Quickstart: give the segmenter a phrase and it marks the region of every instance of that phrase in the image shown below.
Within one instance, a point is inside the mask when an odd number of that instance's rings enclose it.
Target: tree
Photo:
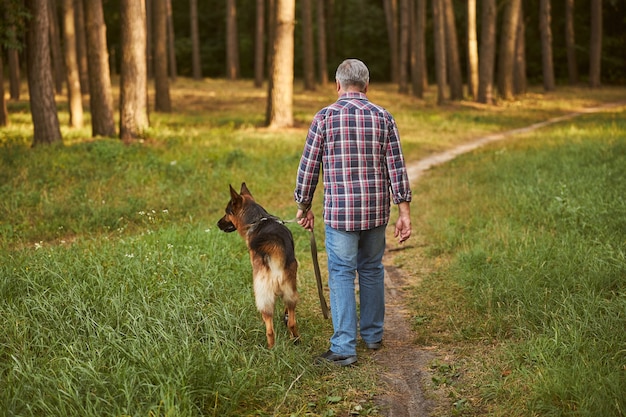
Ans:
[[[102,0],[83,0],[87,46],[87,52],[90,90],[90,104],[92,120],[92,136],[115,136],[115,124],[113,114],[113,104],[106,38],[106,28],[103,15]]]
[[[302,39],[303,61],[304,89],[311,91],[315,90],[315,80],[314,57],[313,29],[312,20],[312,11],[311,0],[301,0],[302,22]]]
[[[235,80],[239,78],[240,71],[238,35],[237,30],[237,15],[236,0],[227,0],[227,17],[226,21],[227,31],[227,37],[226,35],[227,43],[226,50],[227,78],[231,80]]]
[[[514,72],[514,94],[522,94],[526,93],[527,89],[526,60],[525,26],[524,15],[523,2],[520,0],[519,9],[519,14],[516,41],[515,55]]]
[[[192,68],[193,78],[196,80],[200,80],[202,76],[200,53],[200,48],[198,28],[198,19],[197,0],[190,0],[190,29],[191,33],[192,53]]]
[[[6,126],[9,124],[8,113],[6,105],[5,97],[4,84],[4,73],[2,53],[0,53],[0,126]]]
[[[61,39],[58,19],[56,11],[56,0],[49,0],[49,23],[50,45],[50,50],[52,59],[54,82],[55,80],[55,87],[58,94],[63,93],[63,84],[66,78],[64,68],[61,44]]]
[[[54,96],[54,83],[50,55],[49,18],[49,0],[28,0],[26,4],[31,16],[27,32],[28,70],[28,79],[31,113],[34,128],[33,147],[47,144],[62,143],[62,139]]]
[[[552,41],[551,20],[551,0],[540,0],[540,25],[541,39],[542,61],[543,87],[545,91],[552,91],[555,87],[555,81],[553,63]]]
[[[121,0],[121,42],[122,46],[121,55],[120,100],[120,138],[125,142],[140,138],[149,125],[147,106],[147,63],[146,54],[147,34],[145,2],[133,0]]]
[[[85,25],[84,9],[82,0],[74,0],[75,19],[76,39],[76,50],[79,72],[81,90],[82,94],[89,94],[89,79],[86,42]]]
[[[481,30],[479,64],[479,82],[477,102],[487,104],[493,104],[494,100],[493,93],[493,85],[495,58],[496,43],[496,22],[497,12],[495,0],[484,0],[481,12]]]
[[[70,118],[70,126],[76,128],[81,128],[83,125],[83,109],[79,70],[76,49],[76,32],[74,0],[63,0],[63,30],[65,65],[67,72],[68,98]]]
[[[171,0],[166,0],[167,14],[167,31],[168,53],[168,58],[171,81],[175,82],[177,78],[177,65],[175,45],[175,38],[173,18]]]
[[[448,73],[448,77],[450,88],[450,98],[453,100],[461,100],[463,97],[463,82],[462,78],[457,35],[455,22],[455,18],[452,0],[443,0],[442,5],[442,11],[444,15],[445,36],[446,50],[446,65]]]
[[[167,49],[167,12],[165,2],[161,0],[153,3],[154,9],[153,8],[154,52],[155,95],[155,110],[162,112],[171,112],[171,102],[169,89]]]
[[[504,99],[509,100],[513,98],[513,92],[514,88],[513,84],[516,44],[516,37],[518,29],[518,23],[521,0],[507,0],[504,11],[500,41],[499,61],[498,70],[498,89],[500,96]]]
[[[408,81],[409,57],[409,42],[410,38],[409,33],[410,16],[409,7],[409,0],[400,0],[400,25],[398,58],[399,62],[398,78],[399,88],[399,92],[406,95],[409,91]]]
[[[398,35],[397,0],[384,0],[384,6],[387,28],[389,46],[391,73],[391,79],[393,83],[398,82],[399,76],[399,53],[398,46],[399,48]]]
[[[446,75],[447,71],[446,66],[446,62],[445,27],[443,6],[443,0],[432,0],[433,18],[433,27],[436,77],[438,90],[437,103],[442,105],[445,100],[446,80]]]
[[[328,61],[327,52],[326,29],[325,8],[324,6],[325,0],[317,0],[317,13],[318,47],[318,64],[319,82],[322,87],[327,86],[328,82],[327,59]]]
[[[472,98],[476,99],[478,95],[479,75],[478,69],[479,65],[476,12],[476,0],[468,0],[467,3],[467,56],[468,62],[467,66],[468,76],[468,93]]]
[[[264,80],[265,50],[264,44],[265,38],[265,0],[256,0],[255,41],[254,51],[255,49],[254,72],[254,86],[258,88],[262,86]]]
[[[267,125],[271,128],[281,128],[293,126],[293,90],[294,40],[295,12],[295,0],[276,0],[276,9],[275,13],[276,27],[273,45],[271,52],[272,58],[272,65],[270,86],[268,94],[268,116]]]
[[[426,23],[426,0],[417,0],[415,4],[415,12],[411,14],[414,21],[412,27],[414,43],[412,49],[414,52],[414,65],[412,65],[412,77],[413,95],[419,98],[423,98],[424,91],[427,87],[428,81],[426,59],[426,43],[425,39]]]
[[[568,76],[570,85],[576,85],[578,82],[578,72],[576,54],[575,32],[574,25],[574,0],[565,0],[566,7],[565,18],[565,32],[566,48],[568,68]]]
[[[589,81],[590,87],[595,88],[600,87],[601,83],[601,68],[602,46],[602,33],[603,29],[602,8],[602,0],[591,0],[591,27],[590,48]]]

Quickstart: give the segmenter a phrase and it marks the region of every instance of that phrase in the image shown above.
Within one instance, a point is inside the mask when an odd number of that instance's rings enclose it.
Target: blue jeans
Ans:
[[[384,291],[384,268],[382,261],[385,248],[385,225],[370,230],[349,232],[333,229],[327,225],[325,229],[326,235],[325,242],[328,261],[330,300],[334,332],[330,340],[330,351],[342,355],[356,355],[357,333],[357,308],[355,294],[355,280],[358,271],[360,302],[360,334],[365,343],[374,343],[382,340],[385,308]]]

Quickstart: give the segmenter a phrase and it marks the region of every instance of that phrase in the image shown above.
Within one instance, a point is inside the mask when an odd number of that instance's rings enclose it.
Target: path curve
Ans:
[[[434,406],[432,397],[426,397],[423,388],[430,378],[429,365],[435,357],[434,352],[416,347],[414,343],[414,336],[410,326],[410,310],[406,307],[405,292],[412,284],[410,274],[386,263],[385,288],[386,308],[384,348],[372,355],[374,360],[381,368],[380,378],[387,388],[384,394],[375,399],[382,415],[388,417],[427,417]],[[449,150],[426,157],[407,166],[409,178],[413,184],[419,180],[426,170],[452,160],[458,156],[491,143],[507,139],[519,134],[531,132],[540,128],[571,119],[586,114],[594,113],[626,105],[626,102],[616,102],[578,110],[573,112],[525,127],[489,135],[455,147]],[[387,256],[387,261],[394,256]],[[394,251],[388,247],[387,252]]]

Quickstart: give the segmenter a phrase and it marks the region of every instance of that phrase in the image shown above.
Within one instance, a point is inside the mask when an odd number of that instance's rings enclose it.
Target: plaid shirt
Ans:
[[[396,124],[391,114],[383,108],[370,102],[364,93],[347,92],[341,95],[335,103],[319,111],[314,118],[308,132],[298,171],[294,196],[296,202],[306,204],[311,202],[317,185],[321,167],[323,171],[324,195],[324,222],[334,229],[350,231],[367,230],[387,224],[390,216],[390,199],[396,204],[411,201],[411,192]]]

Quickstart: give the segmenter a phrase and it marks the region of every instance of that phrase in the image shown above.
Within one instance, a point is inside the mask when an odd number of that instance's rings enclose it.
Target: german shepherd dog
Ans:
[[[272,348],[275,343],[275,338],[273,320],[275,300],[277,296],[281,296],[285,307],[285,321],[292,338],[297,342],[299,338],[296,322],[295,308],[299,298],[296,287],[297,271],[297,264],[292,233],[279,219],[271,215],[260,205],[256,202],[244,182],[239,193],[230,185],[230,193],[231,197],[226,207],[224,216],[218,221],[217,226],[223,231],[228,233],[237,231],[247,244],[253,271],[253,284],[256,306],[261,315],[266,327],[266,333],[268,348]]]

